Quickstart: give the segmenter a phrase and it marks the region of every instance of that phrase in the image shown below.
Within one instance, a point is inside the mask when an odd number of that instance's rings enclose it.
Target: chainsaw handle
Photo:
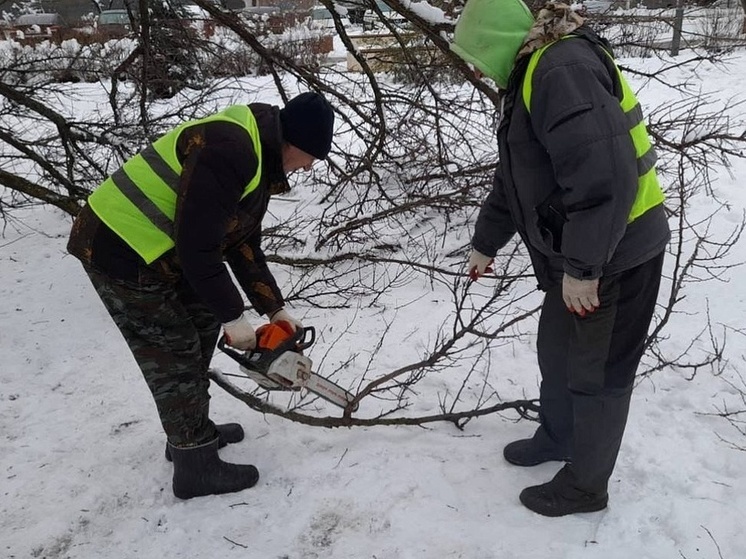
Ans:
[[[315,328],[313,326],[303,327],[303,335],[298,339],[297,344],[297,349],[300,351],[304,350],[308,348],[315,342],[316,336]],[[306,341],[307,336],[311,337]]]
[[[236,361],[241,364],[247,359],[245,354],[234,349],[226,343],[225,336],[220,336],[217,345],[218,349],[235,360]]]
[[[316,336],[315,328],[312,326],[302,328],[301,332],[296,332],[294,336],[288,340],[293,346],[285,348],[289,350],[302,351],[308,348],[315,342]],[[221,336],[218,341],[217,345],[218,349],[240,364],[245,365],[250,361],[250,356],[256,353],[263,353],[256,349],[246,353],[238,351],[227,344],[225,336]],[[276,349],[275,351],[286,349],[281,347]]]

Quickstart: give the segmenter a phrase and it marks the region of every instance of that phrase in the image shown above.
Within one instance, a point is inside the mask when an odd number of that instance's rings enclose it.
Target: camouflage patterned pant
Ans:
[[[170,442],[177,446],[191,446],[210,441],[217,436],[216,427],[209,418],[208,368],[220,330],[220,324],[214,315],[198,298],[185,281],[175,287],[169,284],[141,285],[112,279],[86,267],[86,271],[99,296],[121,332],[141,370],[155,401],[163,428]]]

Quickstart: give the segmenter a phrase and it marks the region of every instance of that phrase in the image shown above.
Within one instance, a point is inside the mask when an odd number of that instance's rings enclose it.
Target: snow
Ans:
[[[411,11],[424,20],[432,24],[449,23],[453,23],[452,19],[446,16],[444,12],[440,8],[433,6],[427,2],[413,2],[410,0],[402,0],[402,6]]]
[[[746,438],[716,413],[743,408],[746,304],[744,267],[727,270],[728,283],[706,282],[691,285],[686,305],[693,318],[678,322],[670,337],[684,341],[707,307],[715,324],[729,327],[727,355],[730,362],[721,374],[664,369],[640,381],[636,389],[624,442],[611,483],[608,510],[552,520],[533,514],[518,503],[519,489],[549,480],[560,467],[556,462],[525,469],[508,465],[500,454],[505,443],[531,435],[536,425],[508,413],[475,419],[462,432],[450,424],[436,423],[427,427],[313,428],[258,414],[213,384],[211,410],[216,422],[241,421],[247,432],[246,440],[220,451],[224,460],[255,464],[262,474],[258,486],[240,493],[178,501],[170,491],[171,465],[163,457],[165,440],[149,392],[127,348],[77,262],[64,252],[70,219],[51,208],[15,213],[0,241],[0,556],[93,559],[238,557],[256,559],[372,558],[381,559],[510,559],[514,558],[611,559],[740,559],[746,557]],[[442,294],[425,284],[417,291],[382,295],[383,309],[357,322],[345,340],[360,353],[373,351],[365,344],[390,317],[387,313],[409,313],[394,345],[383,349],[383,363],[416,360],[446,310]],[[503,348],[498,367],[503,398],[538,395],[533,341]],[[743,98],[746,54],[740,52],[726,65],[701,64],[695,73],[679,68],[680,79],[724,98]],[[731,204],[716,225],[725,231],[738,222],[746,206],[746,160],[734,160],[715,182],[715,194]],[[327,333],[345,331],[345,315],[297,306],[291,310]],[[660,104],[671,91],[631,78],[646,106]],[[324,357],[326,340],[322,337],[308,354],[317,361]],[[746,241],[740,240],[730,262],[746,261]],[[696,199],[692,212],[708,215],[711,202]],[[655,62],[626,58],[626,67],[645,69]],[[434,390],[416,411],[438,407]],[[315,194],[301,187],[290,195],[305,202]],[[271,206],[274,212],[291,211],[294,203],[286,201]],[[291,280],[287,271],[274,267],[283,286]],[[229,360],[215,359],[224,370],[231,369]],[[430,383],[448,385],[445,374]]]

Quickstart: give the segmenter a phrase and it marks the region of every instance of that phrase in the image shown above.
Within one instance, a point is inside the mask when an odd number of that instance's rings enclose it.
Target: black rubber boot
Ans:
[[[512,442],[505,446],[503,452],[504,458],[511,464],[524,467],[533,466],[550,461],[571,461],[570,450],[565,448],[551,440],[541,425],[531,439],[524,439]]]
[[[523,490],[519,496],[521,503],[529,509],[544,516],[555,517],[578,513],[599,511],[607,507],[608,499],[608,493],[604,491],[599,493],[593,493],[582,490],[575,486],[572,474],[569,465],[565,465],[550,482],[541,485],[529,487]]]
[[[227,424],[216,425],[219,440],[218,447],[223,449],[227,444],[238,443],[244,439],[244,431],[241,425],[237,423],[229,423]],[[165,457],[169,462],[172,461],[169,445],[167,444],[165,450]]]
[[[183,499],[215,494],[222,494],[236,492],[252,487],[257,483],[259,476],[258,470],[252,465],[240,465],[223,462],[218,456],[218,437],[211,442],[195,447],[180,448],[169,444],[174,466],[173,485],[173,492],[176,497]]]

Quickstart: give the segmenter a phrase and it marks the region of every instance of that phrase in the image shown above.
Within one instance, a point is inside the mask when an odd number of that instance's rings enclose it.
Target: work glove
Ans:
[[[223,324],[225,342],[232,347],[244,351],[253,350],[256,346],[256,336],[254,330],[248,321],[244,312],[237,319]]]
[[[475,249],[472,249],[467,267],[469,277],[472,281],[476,281],[480,277],[487,273],[492,273],[493,269],[489,266],[493,263],[493,258],[486,256]]]
[[[565,273],[563,278],[562,287],[562,293],[565,304],[570,312],[575,312],[582,317],[588,312],[594,312],[599,305],[598,290],[599,279],[584,280],[575,278]]]
[[[281,321],[284,321],[288,323],[293,327],[293,331],[296,331],[298,329],[303,329],[303,324],[297,319],[291,316],[288,312],[282,308],[270,315],[270,322],[274,324]]]

